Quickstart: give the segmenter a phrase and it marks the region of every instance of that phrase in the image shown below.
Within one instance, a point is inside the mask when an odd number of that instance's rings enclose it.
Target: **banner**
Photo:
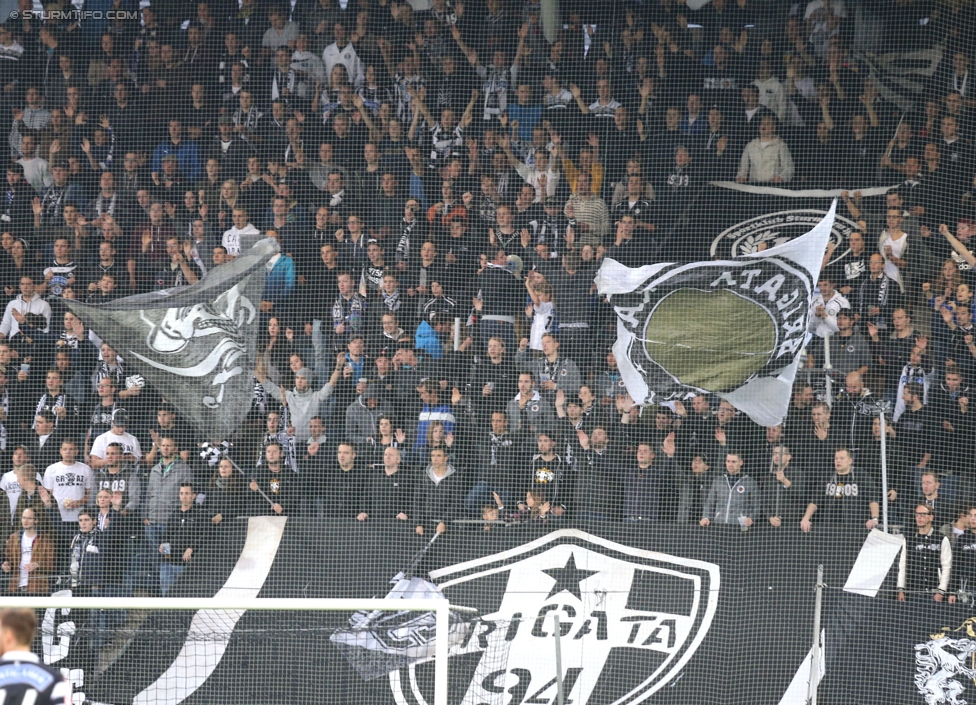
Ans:
[[[109,344],[195,427],[202,437],[213,440],[225,439],[237,430],[251,406],[258,320],[258,308],[263,290],[267,262],[278,250],[273,240],[262,240],[233,261],[215,268],[196,284],[122,298],[101,306],[90,306],[68,300],[64,303],[105,342]]]
[[[827,705],[846,703],[876,704],[895,703],[927,705],[958,705],[976,702],[976,612],[973,605],[936,603],[929,597],[897,602],[890,598],[872,598],[846,593],[829,592],[824,608],[828,618],[825,628],[825,656],[826,674],[818,691],[818,702]]]
[[[840,197],[841,189],[792,189],[717,181],[705,186],[693,201],[683,216],[666,234],[659,251],[668,253],[669,261],[697,261],[734,258],[761,251],[795,239],[805,234],[823,219],[834,200]],[[835,246],[829,265],[845,255],[849,250],[848,237],[858,226],[846,207],[839,204],[830,234],[830,242]],[[860,210],[869,221],[873,217],[883,218],[886,206],[885,195],[891,187],[861,188]]]
[[[578,528],[513,527],[490,531],[453,527],[434,544],[409,579],[400,572],[426,541],[396,522],[333,521],[289,518],[259,598],[383,597],[392,591],[443,593],[452,603],[449,674],[451,705],[524,705],[556,702],[555,645],[560,641],[566,703],[725,704],[777,703],[811,646],[816,565],[825,564],[828,584],[844,584],[866,532],[822,529],[817,536],[781,531],[596,523]],[[187,697],[166,702],[354,703],[358,705],[429,704],[433,702],[432,613],[366,615],[358,612],[245,612],[224,648],[206,648],[199,634],[190,635],[192,615],[151,614],[104,672],[87,676],[84,690],[90,701],[111,705],[129,703],[168,670],[176,693],[201,672],[211,674]],[[198,563],[191,563],[171,592],[174,597],[210,595],[219,589]],[[251,561],[237,528],[204,549],[210,554],[225,552]],[[197,642],[195,662],[184,663],[185,678],[173,669],[189,639]],[[56,665],[75,668],[73,650]],[[350,660],[350,648],[374,654],[367,663],[362,652]]]
[[[764,241],[770,248],[758,248],[737,258],[681,264],[660,262],[633,269],[606,258],[595,279],[599,293],[608,297],[617,315],[617,338],[613,349],[628,392],[637,404],[657,404],[704,392],[718,394],[763,426],[779,425],[787,413],[795,374],[807,334],[808,316],[823,257],[832,232],[836,206],[835,200],[827,214],[805,235],[778,243],[773,239]]]

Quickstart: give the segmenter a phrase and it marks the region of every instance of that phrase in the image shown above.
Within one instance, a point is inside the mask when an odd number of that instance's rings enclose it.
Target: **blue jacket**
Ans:
[[[427,437],[427,431],[431,422],[438,421],[443,422],[445,434],[454,433],[456,421],[452,407],[448,404],[442,404],[432,407],[428,404],[425,404],[418,418],[417,434],[414,449],[416,450],[426,443]]]
[[[423,350],[434,359],[441,359],[443,356],[443,345],[437,333],[428,322],[425,320],[420,323],[415,334],[415,347]]]
[[[180,143],[177,147],[168,139],[157,146],[153,154],[151,170],[155,172],[162,172],[162,161],[164,157],[173,154],[178,156],[180,172],[190,183],[197,181],[201,177],[200,156],[196,142],[182,137]]]
[[[262,299],[277,304],[288,300],[294,295],[296,284],[296,274],[294,262],[288,255],[282,255],[267,274],[265,281]]]

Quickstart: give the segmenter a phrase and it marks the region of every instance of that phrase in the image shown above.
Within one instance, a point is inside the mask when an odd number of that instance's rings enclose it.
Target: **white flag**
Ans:
[[[730,259],[690,263],[656,263],[633,269],[606,258],[595,279],[600,295],[608,295],[617,315],[617,338],[613,350],[630,396],[639,404],[659,404],[706,392],[717,394],[762,426],[778,425],[786,416],[800,353],[806,341],[808,313],[835,217],[836,199],[824,219],[805,235],[764,251]]]

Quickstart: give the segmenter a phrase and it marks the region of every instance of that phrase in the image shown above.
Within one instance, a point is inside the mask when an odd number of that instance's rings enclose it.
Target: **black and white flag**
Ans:
[[[881,97],[906,112],[912,111],[920,100],[925,96],[931,85],[931,79],[938,70],[944,55],[944,49],[940,44],[929,48],[906,52],[891,52],[882,54],[866,53],[857,53],[856,57],[868,70],[877,87]]]
[[[637,404],[659,404],[706,392],[718,394],[764,427],[780,423],[787,413],[793,383],[807,335],[808,315],[826,246],[830,238],[836,210],[836,199],[825,217],[806,234],[773,247],[738,257],[703,262],[650,264],[635,269],[606,258],[595,279],[599,293],[608,297],[617,315],[617,339],[613,348],[622,378],[631,397]]]
[[[259,309],[268,260],[279,250],[274,240],[262,240],[233,261],[216,268],[196,284],[122,298],[101,306],[89,306],[65,299],[66,305],[104,341],[108,343],[207,439],[220,440],[232,435],[239,427],[251,406]]]

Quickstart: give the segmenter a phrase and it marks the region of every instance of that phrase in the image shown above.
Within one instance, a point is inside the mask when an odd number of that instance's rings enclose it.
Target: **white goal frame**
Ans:
[[[341,611],[354,612],[360,610],[435,612],[435,686],[434,705],[447,705],[448,687],[449,620],[450,604],[447,599],[392,599],[386,598],[364,599],[295,598],[281,599],[257,598],[121,598],[77,597],[29,597],[12,596],[3,599],[3,607],[41,609],[52,609],[173,610],[196,611],[202,610],[313,611]]]

